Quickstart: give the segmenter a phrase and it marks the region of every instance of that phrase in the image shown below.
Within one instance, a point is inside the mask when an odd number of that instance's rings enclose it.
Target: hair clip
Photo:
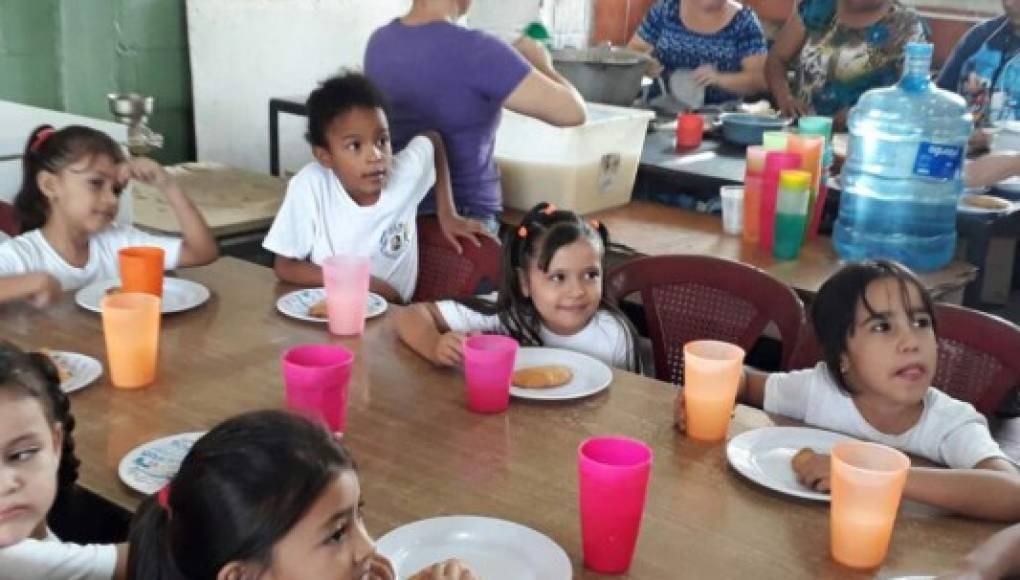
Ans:
[[[158,504],[162,509],[166,511],[169,517],[170,511],[169,501],[170,489],[170,484],[166,483],[157,493],[156,499]]]
[[[517,233],[518,237],[522,238],[522,239],[527,237],[528,233],[527,227],[526,226],[522,226],[518,229]]]
[[[29,148],[33,153],[37,153],[39,149],[56,130],[52,127],[47,127],[40,130],[34,139]]]
[[[542,211],[542,213],[548,216],[557,211],[557,209],[555,205],[551,203],[549,203]]]

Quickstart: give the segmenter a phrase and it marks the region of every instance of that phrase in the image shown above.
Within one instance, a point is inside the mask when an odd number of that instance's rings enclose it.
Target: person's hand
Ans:
[[[709,86],[715,86],[719,85],[720,73],[713,64],[703,64],[694,70],[692,74],[693,80],[700,86],[706,87]]]
[[[155,187],[159,189],[163,189],[172,182],[172,178],[160,164],[149,158],[138,157],[130,159],[121,165],[120,170],[120,177],[121,183],[126,183],[130,180],[135,180]]]
[[[661,76],[665,69],[664,65],[656,58],[650,54],[645,55],[647,60],[646,75],[653,78]]]
[[[459,238],[470,241],[477,247],[482,246],[478,236],[489,236],[489,233],[483,225],[478,221],[465,218],[455,214],[440,214],[438,218],[439,224],[444,236],[459,255],[464,251],[458,239]]]
[[[35,272],[28,275],[29,279],[28,284],[30,289],[26,299],[29,303],[38,308],[43,308],[52,304],[58,300],[63,291],[61,284],[55,277],[45,272]]]
[[[433,359],[437,364],[444,366],[456,366],[461,364],[463,360],[463,346],[466,336],[462,334],[454,332],[448,332],[441,335],[436,344]]]
[[[411,577],[409,580],[478,580],[478,576],[473,573],[463,561],[452,559],[431,566],[420,571]]]
[[[395,570],[390,562],[385,556],[375,553],[371,558],[368,578],[371,580],[396,580],[396,575]]]
[[[787,94],[776,94],[776,104],[783,116],[790,118],[796,118],[802,116],[808,115],[809,111],[806,105],[787,92]]]
[[[674,425],[677,431],[683,434],[686,434],[686,424],[687,420],[686,415],[686,408],[683,390],[682,387],[677,394],[674,409]]]
[[[831,484],[831,462],[829,454],[811,452],[805,457],[799,459],[796,455],[791,463],[798,481],[804,486],[819,492],[829,492]]]

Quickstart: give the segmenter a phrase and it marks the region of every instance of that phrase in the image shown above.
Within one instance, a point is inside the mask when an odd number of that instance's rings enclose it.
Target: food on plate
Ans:
[[[327,318],[327,311],[326,300],[322,299],[309,307],[308,314],[309,316],[317,318]]]
[[[65,364],[61,362],[59,358],[48,348],[42,348],[39,352],[47,357],[52,363],[57,370],[60,382],[64,383],[72,377],[72,374]]]
[[[991,210],[1005,210],[1010,208],[1011,204],[1008,200],[999,197],[981,194],[974,194],[970,195],[966,195],[961,199],[964,205],[980,209]]]
[[[561,365],[545,365],[520,369],[513,373],[512,381],[513,385],[521,388],[534,389],[550,388],[561,386],[569,382],[573,378],[573,374],[569,367]]]

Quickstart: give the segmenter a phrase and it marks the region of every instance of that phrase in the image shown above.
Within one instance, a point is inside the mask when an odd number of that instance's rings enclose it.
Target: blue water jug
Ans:
[[[833,243],[839,255],[846,259],[890,258],[918,271],[929,271],[944,267],[955,253],[957,201],[963,189],[962,164],[973,122],[963,99],[956,94],[939,89],[929,80],[933,50],[930,44],[912,43],[907,45],[903,78],[897,85],[865,92],[849,115],[849,155],[843,169],[839,215],[833,230]]]

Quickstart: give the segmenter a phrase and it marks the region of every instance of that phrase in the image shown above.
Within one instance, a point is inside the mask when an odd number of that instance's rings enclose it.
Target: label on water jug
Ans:
[[[922,142],[919,147],[913,170],[915,175],[937,179],[954,179],[962,166],[964,152],[962,146]]]

